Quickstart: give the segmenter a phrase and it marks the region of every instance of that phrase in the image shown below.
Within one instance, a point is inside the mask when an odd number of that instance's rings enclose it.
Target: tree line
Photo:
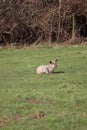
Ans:
[[[21,45],[25,44],[29,45],[32,44],[36,44],[40,42],[55,43],[53,42],[60,43],[75,44],[80,43],[83,41],[87,41],[87,0],[0,0],[0,45]]]

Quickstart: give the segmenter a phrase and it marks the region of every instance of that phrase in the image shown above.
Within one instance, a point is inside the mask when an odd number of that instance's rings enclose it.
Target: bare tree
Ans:
[[[87,35],[87,7],[86,9],[87,1],[85,0],[53,0],[9,0],[3,1],[5,2],[0,1],[0,44],[4,45],[9,44],[9,45],[12,44],[16,43],[20,45],[25,44],[29,44],[29,45],[33,43],[37,44],[37,43],[42,41],[53,42],[64,42],[69,41],[70,44],[75,43],[76,43],[76,39],[79,43],[78,39],[86,39]]]

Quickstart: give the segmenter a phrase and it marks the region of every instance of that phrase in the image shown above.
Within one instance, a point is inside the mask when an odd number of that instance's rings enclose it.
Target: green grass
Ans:
[[[0,130],[87,130],[87,46],[83,45],[79,46],[75,45],[76,46],[63,46],[52,48],[54,47],[41,46],[37,48],[17,49],[0,49]],[[58,59],[58,69],[57,67],[54,74],[42,75],[37,75],[35,71],[38,65],[48,64],[49,60],[51,60],[52,59]]]

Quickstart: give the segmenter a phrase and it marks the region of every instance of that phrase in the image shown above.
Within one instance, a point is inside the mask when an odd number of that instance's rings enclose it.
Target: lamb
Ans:
[[[37,74],[46,74],[53,73],[55,68],[57,67],[57,59],[49,62],[51,64],[49,65],[42,65],[37,68],[36,71]]]

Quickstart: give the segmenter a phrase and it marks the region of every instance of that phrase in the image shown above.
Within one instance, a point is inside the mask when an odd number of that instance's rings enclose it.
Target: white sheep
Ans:
[[[37,74],[46,74],[53,73],[55,68],[57,67],[57,59],[49,62],[51,64],[49,65],[42,65],[37,68],[36,71]]]

